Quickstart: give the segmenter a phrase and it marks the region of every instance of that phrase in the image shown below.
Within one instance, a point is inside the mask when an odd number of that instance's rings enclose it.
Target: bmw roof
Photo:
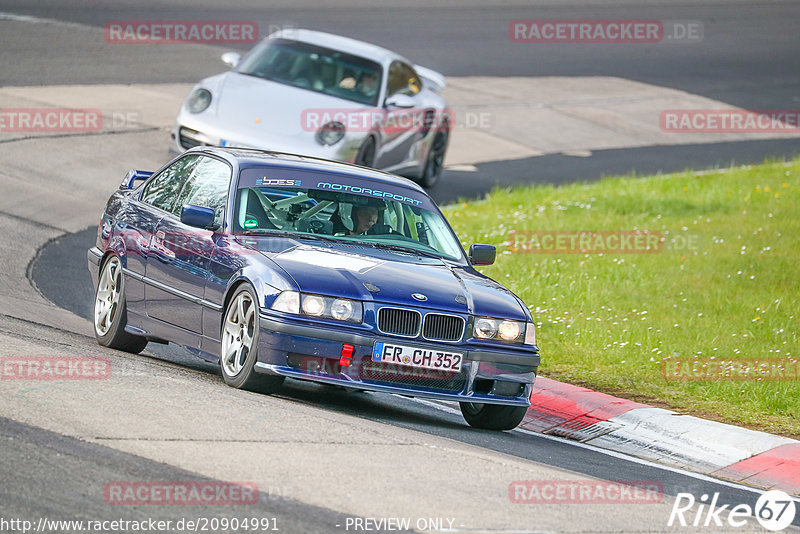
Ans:
[[[365,179],[370,181],[400,186],[427,194],[421,186],[411,180],[386,172],[348,163],[338,162],[310,156],[246,148],[201,146],[191,149],[187,152],[205,152],[218,155],[227,159],[235,159],[240,169],[252,167],[265,166],[338,173]]]

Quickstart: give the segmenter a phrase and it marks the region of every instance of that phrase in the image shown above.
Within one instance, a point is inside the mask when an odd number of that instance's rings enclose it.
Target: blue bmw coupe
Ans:
[[[218,362],[225,382],[233,387],[269,393],[277,390],[287,377],[364,390],[457,401],[468,424],[477,428],[505,430],[518,426],[525,414],[540,360],[530,313],[519,297],[472,267],[494,263],[495,246],[475,244],[466,255],[451,227],[423,189],[407,179],[363,167],[300,156],[252,150],[199,147],[181,155],[156,172],[131,171],[108,202],[99,227],[96,245],[88,251],[88,263],[96,289],[93,324],[99,344],[137,354],[150,342],[172,342],[209,361]]]

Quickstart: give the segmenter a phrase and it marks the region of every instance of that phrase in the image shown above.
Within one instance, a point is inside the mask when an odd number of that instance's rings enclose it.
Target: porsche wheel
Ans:
[[[527,411],[527,407],[461,402],[460,406],[462,414],[469,425],[475,428],[491,430],[510,430],[517,427],[523,419]]]
[[[439,180],[443,172],[445,155],[448,144],[449,134],[446,122],[436,134],[431,146],[421,180],[421,185],[426,188],[432,188]]]
[[[107,258],[102,266],[96,291],[93,319],[95,334],[98,343],[107,347],[132,353],[139,353],[146,347],[148,340],[125,331],[125,327],[127,323],[127,314],[124,287],[124,280],[121,261],[117,256],[113,255]]]
[[[370,168],[374,165],[376,147],[374,138],[369,135],[360,148],[354,162],[355,164]]]
[[[249,284],[243,284],[236,291],[230,300],[225,311],[222,324],[220,365],[223,378],[228,385],[240,389],[270,393],[276,391],[284,381],[284,377],[257,373],[254,368],[257,360],[258,335],[259,331],[259,307],[254,291]]]

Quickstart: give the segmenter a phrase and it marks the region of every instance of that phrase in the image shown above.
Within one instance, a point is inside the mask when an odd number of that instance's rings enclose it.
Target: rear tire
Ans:
[[[255,371],[255,364],[257,360],[257,354],[259,327],[259,307],[255,292],[250,284],[245,283],[239,286],[231,298],[224,312],[221,329],[221,343],[220,366],[224,381],[231,387],[268,394],[277,391],[284,382],[284,376],[261,374]]]
[[[109,255],[102,264],[96,290],[94,310],[94,329],[97,342],[103,346],[136,354],[141,352],[149,342],[146,338],[129,333],[125,329],[127,322],[127,314],[124,287],[124,278],[121,261],[117,255]]]
[[[527,407],[461,402],[460,406],[462,414],[469,425],[475,428],[490,430],[510,430],[516,428],[522,421],[527,411]]]

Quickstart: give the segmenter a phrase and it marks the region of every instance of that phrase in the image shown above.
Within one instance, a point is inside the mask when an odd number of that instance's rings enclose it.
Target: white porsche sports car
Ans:
[[[397,54],[377,46],[348,38],[310,30],[286,29],[270,35],[243,57],[233,51],[222,55],[222,59],[232,70],[202,80],[192,90],[182,106],[172,133],[172,149],[181,152],[198,145],[248,147],[306,155],[358,164],[400,174],[431,188],[440,177],[454,119],[440,93],[445,85],[444,75],[411,63]]]

